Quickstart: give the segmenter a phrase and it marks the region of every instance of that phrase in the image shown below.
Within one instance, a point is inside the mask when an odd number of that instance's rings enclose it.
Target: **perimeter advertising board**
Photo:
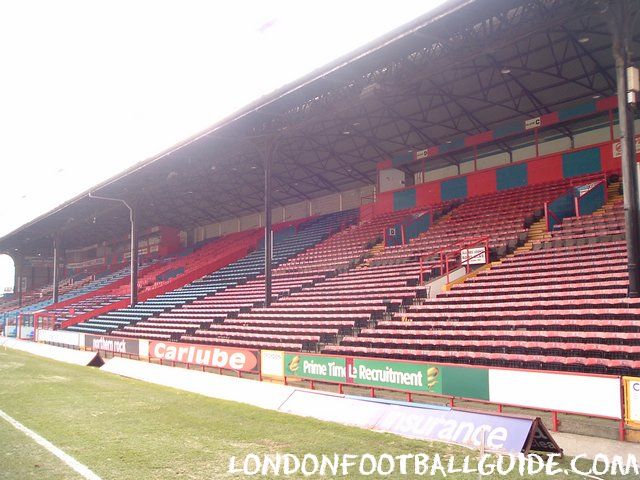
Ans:
[[[568,373],[546,372],[504,369],[490,369],[489,376],[490,401],[499,404],[512,405],[556,411],[565,411],[580,414],[601,416],[619,419],[622,418],[622,394],[620,386],[620,377],[610,376],[586,375]]]
[[[51,343],[76,347],[85,346],[83,339],[83,334],[80,333],[62,330],[58,330],[38,329],[36,332],[36,339],[38,342]]]
[[[635,427],[640,427],[640,378],[636,377],[624,377],[625,401],[626,411],[625,413],[626,423]]]
[[[266,350],[261,350],[260,367],[261,373],[264,378],[282,379],[284,376],[284,351]]]
[[[475,448],[484,447],[487,451],[509,453],[526,453],[532,450],[546,452],[562,452],[538,417],[472,411],[431,405],[415,405],[391,403],[385,400],[360,398],[315,391],[297,390],[277,409],[282,412],[331,421],[397,434],[421,440],[431,440],[448,442]]]
[[[391,389],[408,392],[444,394],[485,400],[489,398],[487,369],[433,365],[420,362],[411,362],[368,358],[318,355],[298,353],[285,353],[284,364],[284,376],[333,383],[340,383]]]
[[[139,339],[133,339],[107,336],[103,335],[100,335],[84,334],[84,346],[94,351],[107,351],[120,354],[139,355]]]
[[[149,357],[167,362],[171,362],[204,366],[209,367],[227,369],[257,373],[259,372],[259,351],[232,347],[174,343],[172,342],[152,341],[149,345]]]

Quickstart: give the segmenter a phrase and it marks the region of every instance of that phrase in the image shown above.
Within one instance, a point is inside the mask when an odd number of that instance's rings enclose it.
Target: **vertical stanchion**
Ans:
[[[129,207],[130,209],[131,238],[130,277],[130,303],[133,308],[138,302],[138,228],[136,210],[134,207]]]
[[[264,198],[265,220],[265,249],[265,306],[270,307],[272,295],[272,243],[273,239],[272,232],[272,221],[271,182],[272,150],[266,145],[263,153],[264,161]]]
[[[630,105],[627,101],[628,81],[627,76],[627,69],[630,65],[631,56],[630,45],[632,15],[630,10],[631,2],[619,1],[610,1],[608,5],[610,24],[612,35],[612,47],[615,64],[617,87],[618,110],[620,130],[622,178],[623,182],[625,223],[627,250],[627,267],[629,276],[628,297],[640,297],[640,271],[638,264],[638,258],[640,254],[640,246],[639,209],[637,167],[635,148],[633,112]]]

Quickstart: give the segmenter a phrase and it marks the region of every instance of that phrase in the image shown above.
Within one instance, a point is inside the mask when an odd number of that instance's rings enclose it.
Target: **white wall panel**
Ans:
[[[620,379],[616,377],[602,377],[578,375],[490,369],[489,374],[490,400],[494,402],[554,410],[558,410],[593,415],[621,418],[621,398]]]
[[[303,201],[297,203],[285,206],[285,221],[300,219],[309,216],[309,206],[308,201]]]
[[[336,212],[340,210],[340,194],[336,193],[336,194],[329,195],[317,198],[311,201],[312,205],[312,211],[314,215],[321,215]]]

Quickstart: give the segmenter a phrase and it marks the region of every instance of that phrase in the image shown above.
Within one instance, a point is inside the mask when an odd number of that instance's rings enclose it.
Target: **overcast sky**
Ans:
[[[126,1],[17,0],[0,2],[0,146],[1,181],[0,196],[0,237],[103,180],[197,132],[261,96],[407,22],[437,6],[443,0],[363,1],[195,1],[130,0]],[[0,256],[0,289],[13,284],[13,264],[6,256]]]

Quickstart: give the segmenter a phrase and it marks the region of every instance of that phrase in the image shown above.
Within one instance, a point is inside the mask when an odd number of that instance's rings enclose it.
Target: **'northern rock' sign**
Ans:
[[[107,351],[120,354],[139,355],[139,339],[132,339],[99,335],[84,334],[84,344],[85,348],[89,348],[94,351]]]

